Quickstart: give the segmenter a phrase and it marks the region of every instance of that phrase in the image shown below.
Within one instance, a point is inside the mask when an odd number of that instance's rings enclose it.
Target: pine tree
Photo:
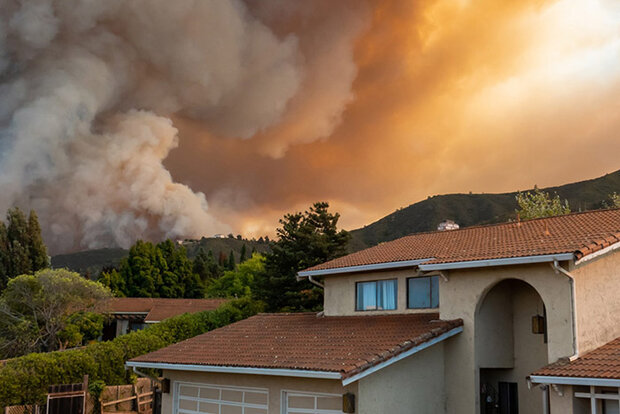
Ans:
[[[244,261],[247,260],[247,249],[245,244],[243,244],[240,254],[239,264],[240,263],[246,262]]]
[[[325,202],[316,202],[308,211],[301,213],[286,214],[280,221],[282,227],[277,229],[278,240],[271,243],[272,252],[266,255],[265,273],[256,278],[252,292],[255,298],[266,302],[270,311],[315,310],[322,308],[322,292],[306,281],[297,281],[296,276],[298,271],[329,260],[342,256],[346,254],[346,247],[350,237],[349,233],[343,230],[338,231],[337,224],[340,217],[338,213],[333,214],[328,211],[329,204]]]
[[[8,236],[6,227],[3,221],[0,220],[0,291],[2,291],[6,286],[10,277],[10,258]]]
[[[31,209],[28,221],[28,252],[31,264],[31,269],[33,272],[48,267],[48,261],[47,250],[41,235],[41,230],[37,216],[35,212]]]
[[[32,273],[32,265],[28,249],[29,243],[29,235],[28,226],[25,215],[18,207],[7,210],[7,235],[9,243],[9,250],[10,262],[9,272],[12,277],[23,274],[28,274]]]
[[[235,268],[235,262],[234,253],[231,249],[228,259],[227,268],[227,270],[234,270]]]

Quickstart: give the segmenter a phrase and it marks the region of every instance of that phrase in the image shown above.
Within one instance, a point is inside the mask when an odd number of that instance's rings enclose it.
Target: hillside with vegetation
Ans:
[[[518,207],[516,199],[518,192],[496,194],[453,194],[433,196],[404,208],[398,210],[373,223],[350,232],[352,239],[349,247],[349,251],[355,251],[404,236],[412,233],[436,230],[438,224],[447,219],[453,220],[462,227],[503,222],[515,219],[515,211]],[[620,170],[598,178],[554,187],[543,188],[542,190],[552,195],[556,194],[563,200],[567,200],[572,211],[581,211],[597,209],[605,207],[611,194],[620,193]]]
[[[96,279],[102,270],[118,268],[122,259],[128,256],[130,250],[119,248],[103,248],[53,256],[50,261],[53,268],[65,268]],[[249,258],[253,252],[264,253],[269,251],[268,239],[261,238],[257,240],[251,240],[229,236],[222,238],[203,238],[199,240],[185,240],[182,244],[187,250],[187,256],[193,260],[202,248],[207,254],[210,250],[217,261],[228,261],[232,251],[235,263],[239,263],[245,246],[245,258]]]

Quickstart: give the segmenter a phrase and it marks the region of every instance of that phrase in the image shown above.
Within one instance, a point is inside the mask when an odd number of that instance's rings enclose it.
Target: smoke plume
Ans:
[[[0,3],[0,213],[14,205],[37,211],[44,227],[44,237],[53,252],[85,247],[128,246],[137,238],[197,237],[231,229],[211,214],[204,194],[175,181],[162,162],[179,143],[179,133],[170,117],[197,121],[203,131],[225,143],[227,138],[243,140],[262,135],[268,137],[259,141],[262,153],[272,157],[282,157],[290,145],[325,138],[334,130],[353,95],[351,90],[357,69],[353,59],[353,42],[365,26],[366,12],[359,3],[322,1],[317,3],[280,1],[162,0],[7,0]]]

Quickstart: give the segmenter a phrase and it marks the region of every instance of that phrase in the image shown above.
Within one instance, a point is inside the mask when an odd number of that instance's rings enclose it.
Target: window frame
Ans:
[[[430,275],[428,276],[418,276],[410,277],[406,278],[406,305],[407,309],[413,310],[436,309],[440,308],[439,285],[440,287],[439,279],[439,275]],[[410,307],[410,280],[414,279],[429,279],[430,282],[429,287],[429,302],[431,305],[430,307]],[[437,282],[437,306],[435,307],[432,306],[432,301],[433,296],[432,287],[432,278],[436,278]]]
[[[354,298],[354,306],[355,312],[385,312],[394,311],[398,310],[398,278],[391,278],[387,279],[379,279],[363,281],[355,281]],[[377,282],[384,282],[387,281],[395,281],[395,296],[394,301],[395,305],[394,309],[379,309],[378,307],[375,309],[358,309],[358,285],[362,283],[375,283],[375,287],[376,301],[378,304],[378,293]]]

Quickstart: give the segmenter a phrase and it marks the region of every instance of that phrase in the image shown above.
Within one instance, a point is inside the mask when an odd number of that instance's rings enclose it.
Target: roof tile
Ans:
[[[430,259],[423,264],[445,263],[567,253],[573,253],[579,259],[620,241],[620,209],[612,209],[568,214],[568,215],[492,225],[471,227],[454,230],[412,234],[390,242],[383,243],[373,247],[305,269],[305,271],[322,270],[422,259]]]
[[[540,369],[531,375],[538,376],[549,376],[570,377],[589,378],[612,379],[620,379],[620,337],[570,362],[566,358]]]
[[[313,313],[292,314],[261,314],[136,358],[131,361],[181,364],[290,369],[340,372],[344,379],[434,338],[450,330],[462,325],[462,320],[443,321],[438,319],[438,313],[360,316],[319,316]]]

